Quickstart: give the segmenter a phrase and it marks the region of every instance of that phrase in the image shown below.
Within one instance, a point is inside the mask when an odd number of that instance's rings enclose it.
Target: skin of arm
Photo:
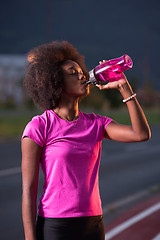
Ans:
[[[37,199],[38,180],[39,174],[39,164],[41,152],[42,148],[32,140],[30,138],[26,137],[22,139],[21,150],[22,148],[22,187],[23,191],[22,196],[22,216],[24,228],[25,238],[25,240],[36,240],[35,225],[36,222],[37,204],[36,205]]]
[[[144,113],[136,97],[135,97],[126,103],[128,109],[131,121],[131,126],[124,125],[117,123],[113,121],[107,126],[106,131],[106,137],[112,140],[120,142],[137,142],[146,141],[151,138],[151,133],[150,128],[147,121]],[[109,89],[118,89],[124,99],[126,99],[134,94],[132,89],[126,78],[124,74],[123,74],[122,78],[118,81],[112,82],[105,85],[97,85],[97,86],[100,90]]]

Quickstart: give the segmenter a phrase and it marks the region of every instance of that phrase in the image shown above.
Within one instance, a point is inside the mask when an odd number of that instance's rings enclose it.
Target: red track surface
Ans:
[[[125,223],[132,219],[134,218],[132,217],[138,216],[142,213],[148,209],[155,206],[160,203],[160,194],[148,200],[132,208],[125,213],[106,227],[105,231],[106,233],[106,239],[113,240],[149,240],[154,239],[159,233],[160,235],[160,209],[158,209],[154,212],[150,214],[142,219],[137,221],[137,222],[132,224],[125,229],[121,231],[117,234],[112,237],[108,238],[107,239],[107,234],[108,232],[108,237],[111,230],[115,230],[115,228],[119,226],[125,222]]]

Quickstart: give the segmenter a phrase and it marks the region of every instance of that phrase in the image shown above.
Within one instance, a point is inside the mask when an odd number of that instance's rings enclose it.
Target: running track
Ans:
[[[141,203],[134,207],[129,210],[111,223],[105,228],[106,235],[105,236],[105,240],[160,240],[160,194],[159,194],[146,201],[142,203]]]

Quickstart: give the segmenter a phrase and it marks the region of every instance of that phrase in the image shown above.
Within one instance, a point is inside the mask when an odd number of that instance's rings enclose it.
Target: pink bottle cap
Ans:
[[[131,59],[128,55],[124,55],[125,62],[128,67],[131,68],[133,67],[133,63]]]

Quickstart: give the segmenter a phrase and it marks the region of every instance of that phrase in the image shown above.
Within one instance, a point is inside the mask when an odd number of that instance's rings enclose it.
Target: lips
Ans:
[[[82,84],[86,84],[87,82],[88,81],[83,81]]]

